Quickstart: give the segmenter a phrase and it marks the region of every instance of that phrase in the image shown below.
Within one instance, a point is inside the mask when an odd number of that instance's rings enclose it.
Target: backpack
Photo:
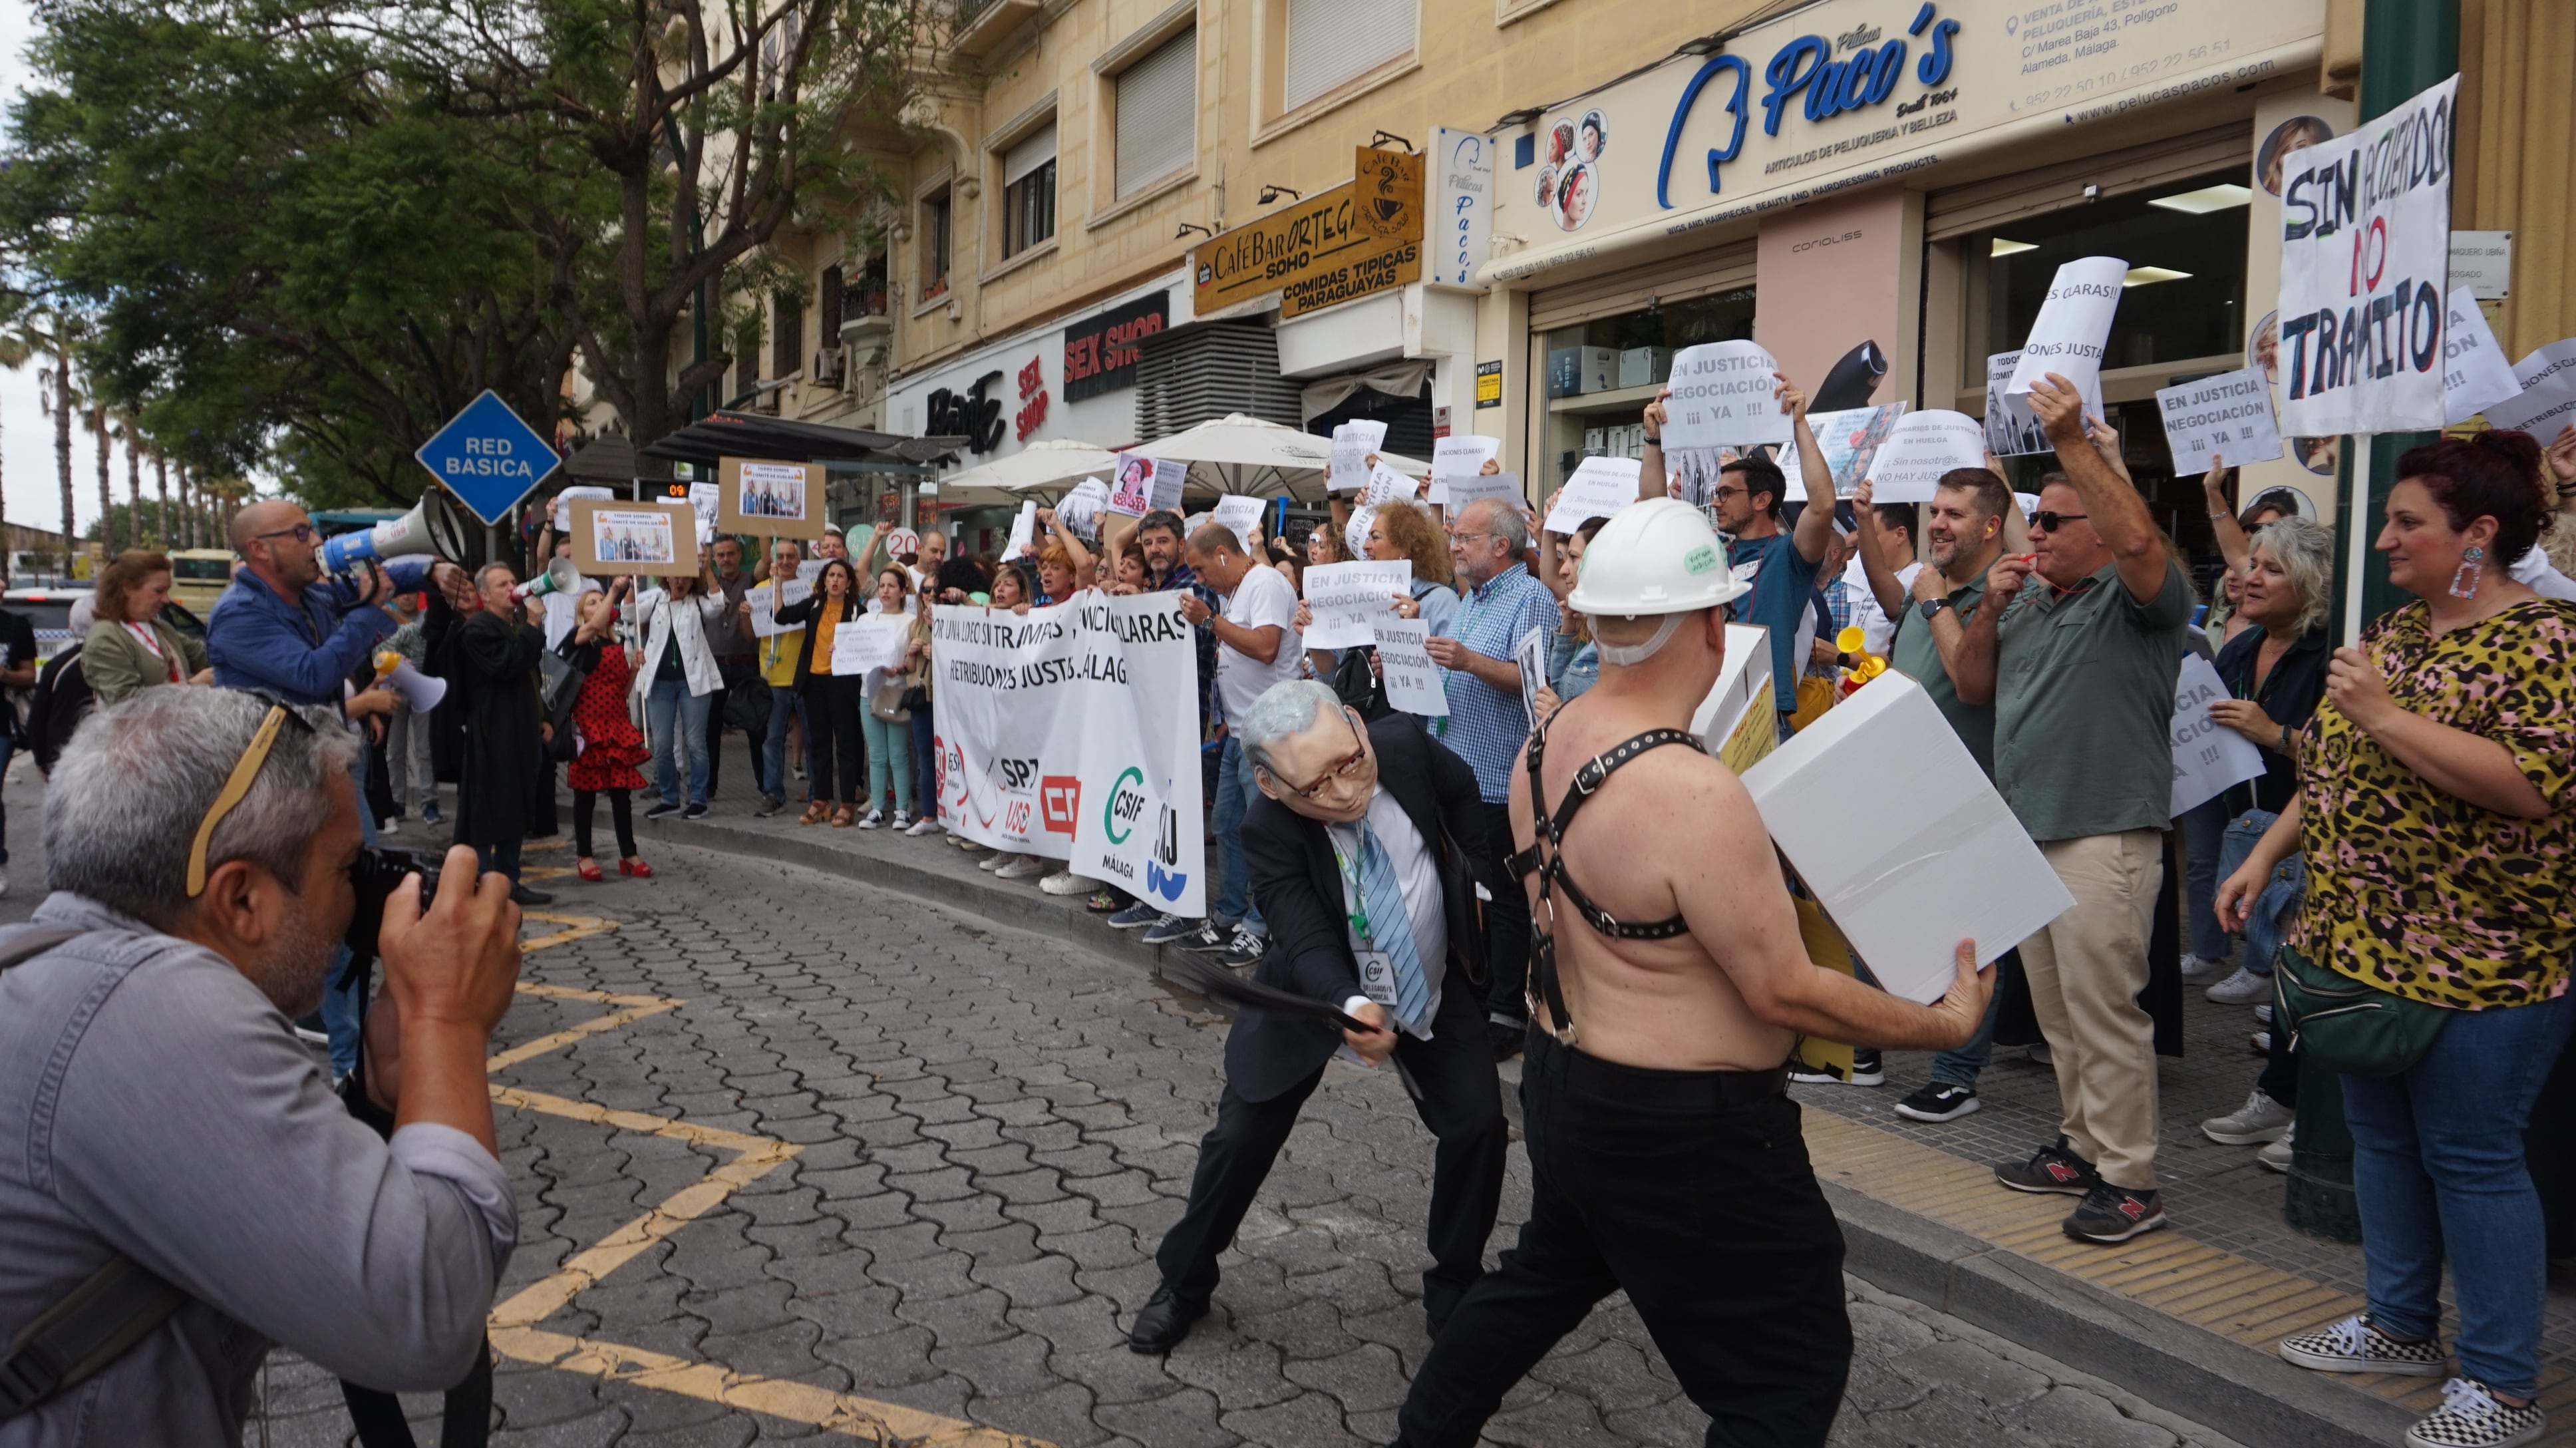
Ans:
[[[84,678],[78,661],[84,645],[75,642],[46,663],[34,688],[24,730],[41,772],[48,774],[64,748],[94,705],[94,697]]]

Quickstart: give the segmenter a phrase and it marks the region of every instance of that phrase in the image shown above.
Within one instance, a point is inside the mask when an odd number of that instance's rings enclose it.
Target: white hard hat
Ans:
[[[1632,503],[1614,516],[1589,543],[1580,560],[1577,582],[1566,603],[1586,615],[1631,617],[1685,613],[1729,603],[1751,590],[1734,576],[1718,536],[1700,511],[1672,497]]]

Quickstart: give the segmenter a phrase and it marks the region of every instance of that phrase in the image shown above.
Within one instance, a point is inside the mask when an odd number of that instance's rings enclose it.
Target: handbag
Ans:
[[[870,698],[870,711],[873,717],[887,723],[908,723],[911,715],[905,703],[906,687],[899,681],[888,681],[877,688]]]
[[[2276,963],[2275,1029],[2288,1029],[2292,1048],[2322,1067],[2344,1074],[2383,1077],[2400,1074],[2422,1057],[2453,1014],[2450,1009],[2406,998],[2313,964],[2293,948],[2284,945]]]
[[[564,763],[576,757],[578,750],[572,719],[574,709],[589,674],[558,654],[547,652],[539,655],[541,682],[540,696],[545,718],[553,731],[546,747],[547,758]]]

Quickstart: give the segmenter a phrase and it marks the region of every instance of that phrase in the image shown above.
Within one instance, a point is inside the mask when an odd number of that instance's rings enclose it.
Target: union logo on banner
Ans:
[[[1050,775],[1042,778],[1040,792],[1045,830],[1050,833],[1059,833],[1069,837],[1076,834],[1080,795],[1080,781],[1076,776]]]

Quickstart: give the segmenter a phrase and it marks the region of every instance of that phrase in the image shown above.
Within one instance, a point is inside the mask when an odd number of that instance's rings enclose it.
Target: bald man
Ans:
[[[318,553],[322,537],[304,510],[287,501],[265,501],[243,508],[232,521],[229,542],[244,564],[215,606],[208,623],[207,652],[219,686],[263,691],[291,705],[341,705],[343,680],[369,658],[374,645],[401,625],[382,605],[393,589],[381,570],[370,568],[362,582],[325,582]]]

